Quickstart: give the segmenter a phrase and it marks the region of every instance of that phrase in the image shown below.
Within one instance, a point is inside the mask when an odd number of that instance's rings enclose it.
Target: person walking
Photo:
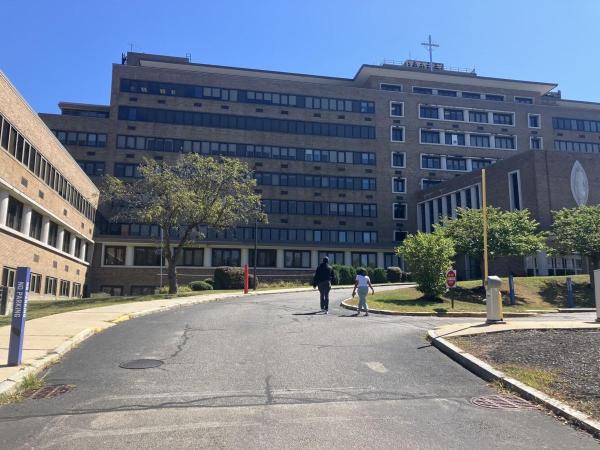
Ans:
[[[334,273],[333,269],[329,264],[329,258],[325,256],[317,268],[313,280],[313,288],[318,288],[320,295],[320,306],[322,311],[328,314],[329,298],[329,293],[331,289],[332,282],[334,281]]]
[[[358,307],[356,315],[359,316],[362,308],[365,312],[365,316],[368,316],[367,296],[369,287],[374,295],[374,289],[369,278],[365,269],[360,268],[356,277],[355,282],[354,288],[352,294],[354,298],[358,289],[359,300]]]

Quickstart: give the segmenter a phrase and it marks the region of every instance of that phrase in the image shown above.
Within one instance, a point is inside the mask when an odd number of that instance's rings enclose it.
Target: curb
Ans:
[[[427,338],[433,346],[478,376],[487,381],[497,381],[505,387],[516,392],[526,399],[542,405],[558,415],[564,418],[588,432],[596,437],[600,437],[600,422],[595,420],[588,415],[571,407],[560,401],[553,398],[542,392],[506,375],[485,362],[468,353],[436,334],[435,330],[429,330],[427,334]]]
[[[486,312],[469,312],[449,311],[444,313],[432,311],[431,312],[425,311],[408,311],[404,312],[391,310],[382,310],[369,308],[369,313],[373,313],[387,315],[407,316],[446,317],[465,317],[486,318]],[[503,317],[532,317],[540,315],[536,312],[505,312]],[[358,306],[351,305],[346,302],[352,300],[352,298],[344,299],[340,304],[340,306],[346,309],[356,311]]]

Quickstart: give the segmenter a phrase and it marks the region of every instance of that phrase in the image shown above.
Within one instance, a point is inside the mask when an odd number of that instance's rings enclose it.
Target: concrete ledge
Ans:
[[[508,376],[485,362],[466,352],[438,335],[434,329],[427,332],[427,338],[431,343],[435,347],[466,368],[486,381],[496,381],[505,387],[516,392],[520,395],[529,400],[542,405],[558,415],[592,434],[596,437],[600,437],[600,422],[560,401],[551,397],[544,393]]]
[[[369,313],[372,313],[388,315],[409,316],[424,316],[429,317],[433,316],[442,317],[463,317],[486,318],[486,312],[472,312],[466,311],[462,312],[458,311],[449,311],[444,313],[432,311],[406,311],[406,312],[391,310],[386,310],[369,308]],[[513,312],[504,313],[504,317],[533,317],[539,314],[536,312],[525,312],[521,313]],[[353,299],[349,298],[344,300],[339,305],[345,309],[357,311],[358,307],[347,303]]]

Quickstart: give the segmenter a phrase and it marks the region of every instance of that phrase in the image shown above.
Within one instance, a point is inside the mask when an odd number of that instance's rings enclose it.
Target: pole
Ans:
[[[567,287],[567,307],[569,308],[573,308],[575,307],[573,293],[572,279],[571,277],[567,277],[566,281]]]
[[[164,254],[163,243],[163,229],[161,226],[160,231],[161,242],[160,251],[160,289],[164,288],[163,287],[163,258]]]
[[[594,290],[596,306],[597,314],[596,322],[600,322],[600,269],[596,269],[593,273],[594,279]]]
[[[509,276],[509,289],[510,301],[510,305],[512,306],[516,305],[515,291],[514,282],[514,278],[512,273],[510,273]]]
[[[257,220],[255,220],[254,241],[254,248],[253,269],[253,275],[254,281],[253,290],[256,291],[257,287],[256,273],[257,265],[257,247],[258,233]]]
[[[488,234],[487,211],[486,184],[486,170],[482,168],[482,209],[483,231],[483,252],[484,274],[484,279],[487,284],[488,277]]]
[[[244,294],[248,294],[249,286],[249,271],[248,264],[244,264]]]

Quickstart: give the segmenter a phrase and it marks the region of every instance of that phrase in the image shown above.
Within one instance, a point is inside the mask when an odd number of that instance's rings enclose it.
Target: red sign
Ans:
[[[448,288],[452,288],[456,286],[457,280],[457,274],[455,270],[451,269],[447,271],[446,276],[446,285]]]

